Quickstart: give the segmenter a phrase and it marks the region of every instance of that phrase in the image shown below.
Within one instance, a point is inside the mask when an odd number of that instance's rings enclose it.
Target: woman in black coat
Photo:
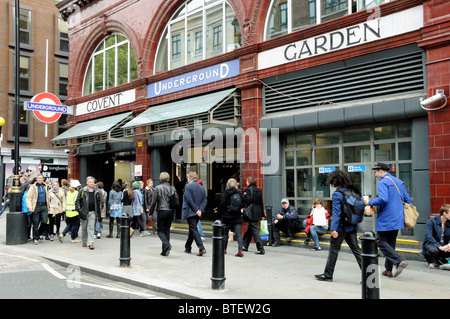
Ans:
[[[264,215],[262,194],[261,190],[257,187],[255,183],[255,179],[253,176],[249,176],[246,180],[247,188],[244,194],[244,203],[246,207],[252,205],[251,214],[250,219],[246,220],[248,223],[248,227],[245,233],[243,238],[244,244],[244,251],[248,251],[248,247],[253,236],[258,250],[255,254],[263,255],[265,252],[264,247],[260,238],[259,231],[257,223],[262,219]]]
[[[226,253],[228,241],[228,234],[231,228],[236,235],[238,244],[238,253],[234,256],[239,257],[243,257],[243,240],[241,232],[243,220],[241,214],[241,208],[243,208],[243,198],[238,188],[238,184],[236,180],[231,177],[227,182],[226,189],[223,194],[221,202],[215,210],[215,213],[220,212],[222,221],[225,225],[225,241],[224,248]]]

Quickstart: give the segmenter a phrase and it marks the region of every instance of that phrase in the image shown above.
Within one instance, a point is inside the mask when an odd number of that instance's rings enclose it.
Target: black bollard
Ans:
[[[213,234],[212,241],[213,239],[212,264],[212,275],[211,279],[212,283],[212,290],[220,290],[224,289],[225,283],[225,267],[224,260],[225,256],[224,251],[224,247],[225,240],[229,240],[224,235],[225,224],[223,224],[221,220],[217,220],[212,224],[213,230]]]
[[[362,249],[361,260],[362,258],[362,299],[379,299],[380,297],[379,293],[380,281],[380,277],[378,263],[378,251],[377,240],[375,234],[371,231],[367,231],[360,237]]]
[[[120,229],[121,227],[120,248],[120,267],[129,267],[131,258],[130,255],[130,218],[126,215],[122,215]]]

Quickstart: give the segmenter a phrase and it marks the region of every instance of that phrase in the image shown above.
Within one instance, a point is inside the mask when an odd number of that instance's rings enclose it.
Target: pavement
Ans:
[[[194,242],[191,254],[186,254],[183,247],[188,235],[180,234],[171,234],[172,249],[168,257],[161,256],[161,243],[158,236],[153,234],[140,238],[137,231],[131,239],[131,259],[129,267],[120,267],[120,239],[115,238],[116,227],[114,227],[114,238],[106,238],[105,226],[102,239],[95,239],[95,250],[82,247],[80,243],[71,243],[69,234],[65,237],[63,242],[42,240],[37,246],[30,242],[18,245],[6,245],[6,224],[7,216],[6,211],[0,218],[0,252],[12,254],[37,255],[63,266],[78,266],[80,270],[111,279],[128,283],[184,299],[256,300],[260,299],[362,299],[361,272],[352,254],[344,249],[340,252],[334,274],[333,282],[320,282],[315,279],[313,275],[323,273],[328,254],[327,248],[321,251],[310,251],[308,247],[297,247],[285,245],[278,247],[266,246],[266,255],[255,255],[256,247],[253,242],[242,259],[234,256],[237,251],[237,242],[230,242],[225,257],[225,281],[223,289],[217,290],[212,289],[212,238],[206,238],[204,242],[207,253],[200,257],[196,256],[197,249]],[[450,273],[446,270],[428,269],[425,261],[409,260],[408,266],[397,278],[389,278],[379,275],[376,281],[379,283],[380,299],[447,299],[450,291]],[[378,261],[380,272],[384,270],[384,258],[379,256]],[[61,227],[66,227],[63,221]]]

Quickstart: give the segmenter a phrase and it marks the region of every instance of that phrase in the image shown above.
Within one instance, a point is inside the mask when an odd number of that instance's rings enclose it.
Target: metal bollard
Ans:
[[[267,245],[271,246],[273,243],[273,221],[272,210],[272,206],[265,206],[266,212],[266,216],[268,225],[269,237],[267,244]]]
[[[361,260],[362,258],[362,264],[361,268],[362,274],[362,299],[379,299],[380,297],[379,293],[380,281],[380,277],[378,263],[378,251],[377,240],[374,232],[370,231],[367,231],[360,237],[362,249]]]
[[[225,240],[229,240],[224,236],[225,223],[224,225],[221,220],[217,220],[212,224],[213,230],[213,234],[212,241],[213,239],[212,264],[212,275],[211,279],[212,283],[212,290],[220,290],[224,289],[225,283],[225,270],[224,257],[225,259],[224,250],[224,246]]]
[[[130,218],[126,215],[122,215],[120,229],[121,227],[120,248],[120,267],[129,267],[131,258],[130,255]]]

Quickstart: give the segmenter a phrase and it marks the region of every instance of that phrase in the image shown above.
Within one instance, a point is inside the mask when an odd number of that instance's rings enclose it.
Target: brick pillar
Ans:
[[[77,152],[71,151],[68,157],[68,179],[70,179],[70,178],[79,180],[79,173],[80,175],[79,166],[79,158],[76,156],[72,156]]]
[[[429,97],[434,95],[438,89],[443,89],[448,98],[450,94],[450,3],[446,0],[435,0],[424,3],[424,28],[422,29],[423,39],[418,45],[424,49],[426,53],[427,95]],[[428,112],[429,136],[430,183],[431,207],[431,215],[437,215],[442,204],[450,202],[450,107],[448,104],[444,109]],[[428,107],[438,107],[442,104],[438,102]]]
[[[143,180],[146,184],[147,179],[151,178],[151,154],[150,156],[147,140],[143,139],[139,139],[137,140],[136,141],[136,165],[142,165],[142,173]]]

